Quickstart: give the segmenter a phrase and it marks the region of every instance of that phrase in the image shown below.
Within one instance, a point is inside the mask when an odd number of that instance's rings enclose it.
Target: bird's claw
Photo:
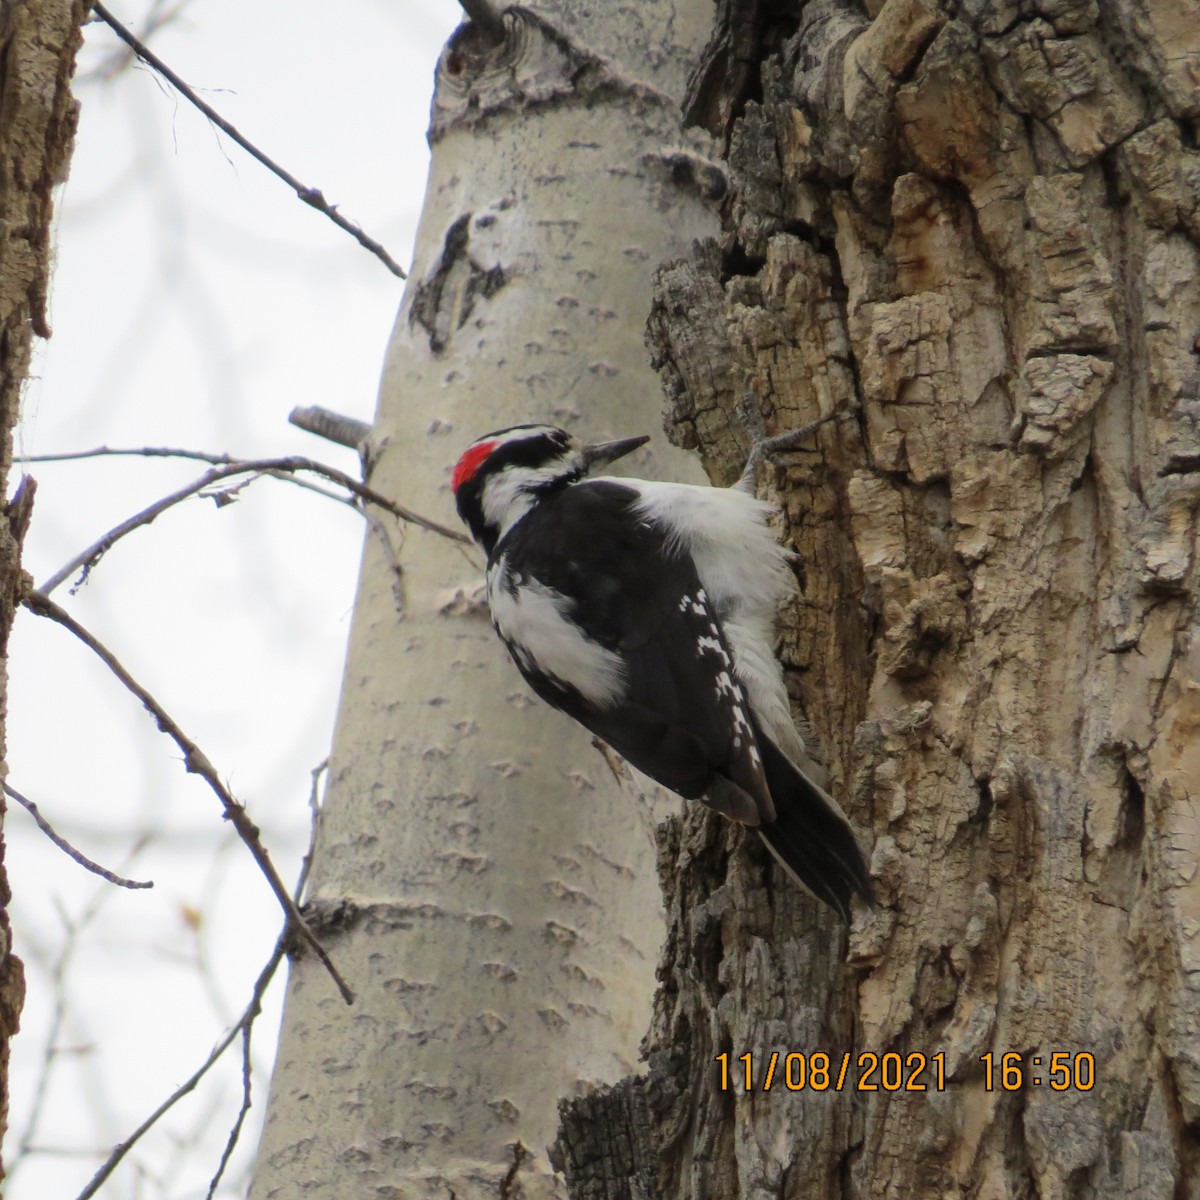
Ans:
[[[757,397],[751,388],[747,385],[740,400],[737,405],[736,410],[739,420],[751,440],[752,446],[756,446],[767,439],[766,428],[757,401]]]
[[[738,416],[752,440],[752,447],[738,485],[751,492],[755,492],[755,478],[759,464],[765,458],[799,448],[821,425],[850,414],[848,408],[839,408],[796,429],[771,437],[767,436],[763,419],[758,407],[755,395],[748,384],[737,407]]]

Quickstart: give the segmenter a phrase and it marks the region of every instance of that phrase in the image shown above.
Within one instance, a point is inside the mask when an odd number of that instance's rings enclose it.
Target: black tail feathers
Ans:
[[[757,738],[762,755],[764,771],[776,811],[776,821],[759,825],[758,832],[778,860],[798,881],[849,923],[851,894],[856,893],[872,906],[875,902],[872,883],[852,828],[833,800],[815,785],[764,735]]]

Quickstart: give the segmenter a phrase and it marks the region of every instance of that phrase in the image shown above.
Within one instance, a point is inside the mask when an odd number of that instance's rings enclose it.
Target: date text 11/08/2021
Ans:
[[[918,1052],[877,1054],[873,1052],[831,1054],[819,1051],[810,1053],[775,1051],[755,1057],[750,1051],[734,1058],[725,1052],[714,1057],[720,1069],[719,1087],[723,1091],[769,1091],[775,1088],[790,1091],[924,1092],[946,1090],[945,1051],[929,1055]],[[1095,1058],[1091,1052],[1056,1051],[1026,1056],[1016,1052],[982,1054],[984,1090],[1015,1092],[1028,1087],[1046,1087],[1054,1091],[1090,1091],[1096,1084]]]

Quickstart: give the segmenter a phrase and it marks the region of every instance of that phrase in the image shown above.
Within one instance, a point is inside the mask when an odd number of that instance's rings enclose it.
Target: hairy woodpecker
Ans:
[[[729,488],[586,476],[648,442],[645,436],[586,446],[560,428],[531,423],[480,437],[460,458],[451,476],[458,512],[487,556],[487,592],[493,625],[535,694],[603,739],[636,768],[687,799],[697,798],[733,820],[755,828],[786,870],[848,921],[851,893],[873,901],[870,878],[848,819],[822,786],[824,774],[812,759],[792,719],[780,666],[772,650],[775,610],[792,588],[784,551],[766,524],[772,508],[754,496],[751,464],[739,484]]]

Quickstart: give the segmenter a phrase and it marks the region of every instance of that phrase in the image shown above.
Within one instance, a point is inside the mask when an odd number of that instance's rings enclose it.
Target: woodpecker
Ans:
[[[453,470],[452,486],[459,514],[487,558],[487,593],[493,626],[534,693],[602,739],[633,766],[686,799],[699,799],[725,816],[754,829],[789,873],[848,922],[853,892],[873,904],[871,880],[849,822],[823,786],[824,777],[792,719],[782,672],[773,650],[775,611],[793,586],[785,552],[767,525],[772,508],[754,496],[753,455],[740,482],[728,488],[588,475],[648,442],[645,436],[587,445],[553,425],[528,424],[488,433],[466,449]]]

